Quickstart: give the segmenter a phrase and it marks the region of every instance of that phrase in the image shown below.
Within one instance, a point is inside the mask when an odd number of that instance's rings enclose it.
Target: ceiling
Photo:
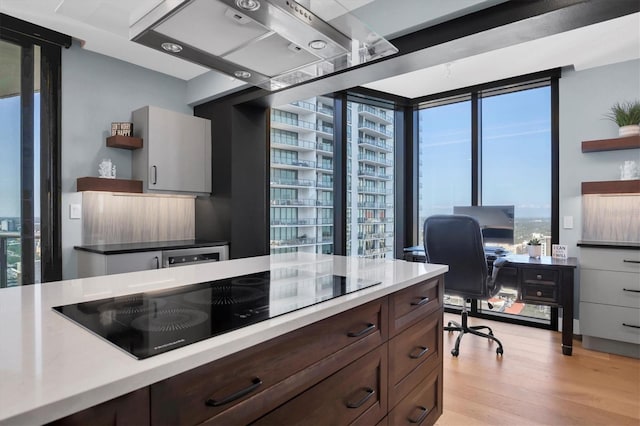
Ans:
[[[640,14],[636,14],[513,45],[441,63],[426,61],[424,67],[414,66],[412,71],[364,84],[365,87],[411,98],[551,68],[574,65],[577,70],[605,64],[640,58]],[[129,26],[163,0],[0,0],[0,12],[67,34],[80,41],[83,48],[189,81],[201,80],[205,78],[219,81],[226,91],[242,89],[245,84],[222,74],[146,47],[129,40]],[[389,39],[444,22],[504,2],[503,0],[335,0],[375,31]],[[306,6],[317,7],[325,0],[298,0]],[[210,98],[216,93],[201,96]]]

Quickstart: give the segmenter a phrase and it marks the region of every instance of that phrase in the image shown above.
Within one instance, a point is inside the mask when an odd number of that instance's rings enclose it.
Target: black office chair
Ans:
[[[426,218],[424,225],[424,246],[427,263],[435,263],[449,265],[449,270],[445,275],[445,294],[454,295],[464,298],[461,325],[451,320],[443,330],[460,331],[451,354],[458,357],[460,341],[464,334],[472,334],[490,339],[499,345],[495,352],[499,355],[503,355],[503,347],[500,341],[494,337],[492,328],[485,326],[468,326],[468,311],[466,305],[466,299],[477,299],[488,300],[499,292],[502,283],[501,268],[507,259],[501,258],[494,261],[492,275],[488,276],[488,268],[485,256],[482,236],[479,224],[474,218],[464,215],[437,215]],[[487,329],[488,333],[477,331]]]

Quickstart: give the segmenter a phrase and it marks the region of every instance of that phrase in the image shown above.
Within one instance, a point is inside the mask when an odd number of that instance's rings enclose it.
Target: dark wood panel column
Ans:
[[[234,107],[232,119],[233,127],[231,167],[232,167],[232,187],[231,212],[232,252],[234,258],[264,255],[269,254],[269,167],[269,142],[268,131],[269,109],[260,106],[241,105]]]
[[[199,197],[196,201],[196,238],[230,241],[230,258],[237,258],[269,254],[269,164],[268,160],[269,146],[268,130],[269,110],[266,106],[247,104],[234,104],[233,101],[221,100],[208,103],[195,108],[194,115],[212,120],[212,195],[208,197]]]
[[[40,89],[41,96],[40,155],[40,203],[41,227],[40,231],[41,245],[41,282],[57,281],[62,279],[61,219],[61,111],[61,46],[44,44],[41,48],[41,66]]]
[[[21,179],[20,192],[21,214],[21,284],[34,284],[35,278],[34,215],[34,72],[34,50],[33,45],[22,45],[21,70]]]

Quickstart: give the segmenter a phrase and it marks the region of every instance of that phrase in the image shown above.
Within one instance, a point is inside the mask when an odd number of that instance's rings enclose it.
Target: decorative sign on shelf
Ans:
[[[116,177],[116,166],[112,163],[111,159],[104,159],[99,163],[98,172],[100,178],[104,178],[115,179]]]
[[[552,247],[552,257],[562,259],[567,259],[568,255],[567,254],[567,245],[553,244]]]
[[[132,136],[133,128],[133,123],[129,122],[112,122],[111,127],[111,136],[117,136],[115,135],[124,136]]]

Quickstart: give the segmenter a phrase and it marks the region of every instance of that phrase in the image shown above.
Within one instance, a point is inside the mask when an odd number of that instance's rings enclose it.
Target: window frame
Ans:
[[[471,99],[471,126],[472,172],[471,197],[472,205],[478,205],[481,198],[482,185],[481,180],[481,102],[483,97],[499,95],[546,86],[550,86],[551,134],[551,232],[552,244],[558,244],[559,238],[559,86],[558,81],[561,75],[561,69],[553,69],[460,89],[444,93],[431,95],[417,99],[414,105],[416,117],[420,109],[430,106],[437,106],[460,101],[466,99]],[[478,318],[495,320],[547,329],[558,330],[558,307],[551,307],[550,322],[539,322],[534,319],[522,319],[509,316],[502,316],[495,313],[489,314],[479,311],[480,301],[474,300],[471,304],[470,315]],[[418,208],[418,190],[413,193],[413,213],[415,220],[413,226],[412,245],[423,245],[419,240],[420,230]],[[417,158],[418,146],[418,139],[416,134],[414,142],[414,154]],[[445,311],[459,313],[460,309],[446,307]],[[415,129],[417,133],[418,122],[416,118]],[[404,176],[408,181],[413,176]],[[417,186],[417,172],[414,177]],[[416,163],[414,170],[418,171]]]
[[[0,14],[0,39],[20,45],[24,49],[33,52],[34,44],[40,47],[40,201],[41,277],[40,282],[58,281],[62,279],[61,206],[61,49],[70,47],[73,39],[67,35],[41,27],[5,14]],[[32,284],[35,280],[34,248],[30,247],[25,250],[26,245],[22,250],[22,284]],[[20,97],[33,97],[33,73],[24,75]],[[24,225],[25,213],[34,217],[34,208],[33,192],[31,183],[31,199],[23,198],[21,218]],[[34,230],[33,226],[22,226],[21,240],[34,241]],[[21,114],[31,118],[34,114],[34,102],[25,102]],[[33,131],[29,142],[23,139],[22,155],[33,151]],[[29,174],[33,176],[33,161],[22,170],[23,177]],[[24,146],[25,141],[31,146]]]

